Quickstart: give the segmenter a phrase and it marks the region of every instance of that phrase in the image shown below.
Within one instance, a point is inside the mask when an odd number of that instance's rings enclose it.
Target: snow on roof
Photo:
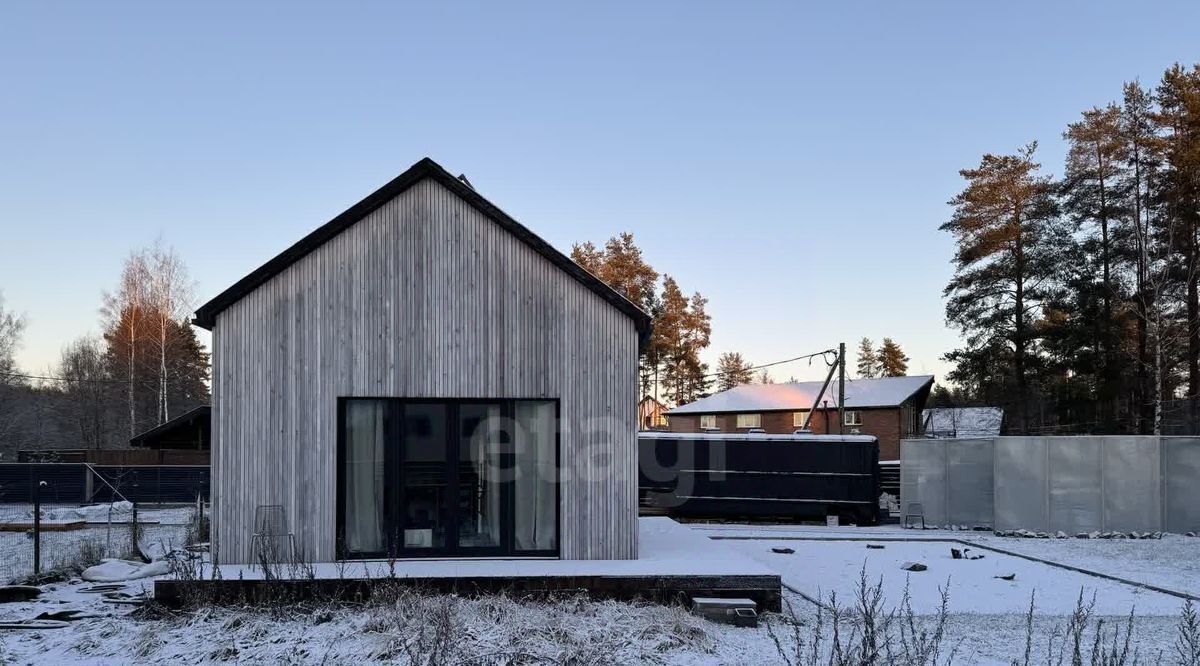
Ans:
[[[958,408],[930,408],[922,411],[922,423],[925,436],[931,438],[974,438],[999,436],[1004,413],[1001,407],[962,407]]]
[[[822,381],[772,384],[745,384],[670,410],[669,415],[733,412],[778,411],[811,409],[823,383]],[[847,380],[845,386],[846,408],[893,407],[899,405],[918,392],[930,386],[934,379],[932,375]],[[837,407],[837,383],[831,381],[818,406]]]

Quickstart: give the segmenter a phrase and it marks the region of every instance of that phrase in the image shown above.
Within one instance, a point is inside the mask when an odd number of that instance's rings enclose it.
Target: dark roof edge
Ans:
[[[211,416],[211,405],[202,405],[150,429],[142,432],[129,439],[130,444],[135,446],[149,438],[168,431],[186,423],[189,423],[198,417]]]
[[[448,172],[427,156],[397,177],[306,236],[197,309],[193,324],[212,331],[217,315],[326,242],[427,177],[433,179],[501,226],[633,320],[639,334],[639,348],[645,345],[651,331],[651,318],[647,313],[494,205],[481,195]]]

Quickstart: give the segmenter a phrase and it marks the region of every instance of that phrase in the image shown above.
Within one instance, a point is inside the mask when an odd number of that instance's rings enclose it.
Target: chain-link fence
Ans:
[[[117,490],[112,489],[113,501],[100,504],[65,504],[56,502],[49,482],[39,481],[30,503],[0,503],[0,585],[50,575],[73,575],[104,558],[140,560],[155,558],[206,539],[206,506],[202,501],[175,506],[145,505],[129,501]],[[52,501],[48,505],[41,502],[42,494]]]

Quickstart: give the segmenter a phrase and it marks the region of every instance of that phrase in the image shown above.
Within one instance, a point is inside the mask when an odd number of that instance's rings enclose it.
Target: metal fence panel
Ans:
[[[1048,529],[1047,470],[1046,438],[1034,437],[1001,437],[994,440],[995,453],[994,488],[995,530],[1025,529],[1044,531]]]
[[[1200,442],[1200,438],[1190,437],[1164,437],[1162,444],[1163,521],[1164,530],[1177,533],[1200,532]]]
[[[1081,532],[1089,532],[1103,529],[1102,503],[1102,444],[1099,437],[1057,437],[1047,440],[1048,490],[1048,531],[1062,531],[1072,535]]]
[[[991,526],[994,519],[994,447],[991,438],[983,439],[964,439],[946,440],[945,456],[947,472],[945,477],[946,491],[947,522],[961,526]]]
[[[939,525],[947,523],[948,513],[946,502],[946,456],[945,449],[947,440],[927,439],[903,440],[901,444],[901,498],[900,511],[902,516],[909,512],[910,504],[921,503],[925,522],[930,525]]]
[[[831,437],[777,436],[761,440],[698,434],[690,436],[643,433],[639,434],[639,494],[644,507],[683,516],[774,516],[798,519],[818,519],[837,514],[863,523],[878,522],[879,474],[877,441],[862,438],[841,440]]]
[[[1101,437],[1103,445],[1103,531],[1158,531],[1162,529],[1162,486],[1160,476],[1160,437]]]

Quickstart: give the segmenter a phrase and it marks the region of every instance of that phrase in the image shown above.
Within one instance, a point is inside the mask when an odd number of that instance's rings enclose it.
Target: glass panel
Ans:
[[[384,551],[384,458],[387,405],[385,401],[369,400],[353,400],[345,403],[345,485],[343,489],[345,540],[344,546],[349,552],[366,553],[378,553]]]
[[[447,406],[440,404],[406,404],[403,409],[404,416],[402,450],[401,479],[403,502],[401,532],[398,546],[405,549],[442,548],[446,547],[446,531],[448,506],[447,495]]]
[[[557,428],[555,403],[547,401],[518,401],[515,405],[515,465],[514,504],[515,549],[519,551],[556,549],[557,545],[557,483],[559,474],[556,445]]]
[[[502,545],[502,532],[503,470],[501,457],[502,443],[506,435],[499,404],[461,404],[459,408],[458,535],[460,548],[498,547]]]

